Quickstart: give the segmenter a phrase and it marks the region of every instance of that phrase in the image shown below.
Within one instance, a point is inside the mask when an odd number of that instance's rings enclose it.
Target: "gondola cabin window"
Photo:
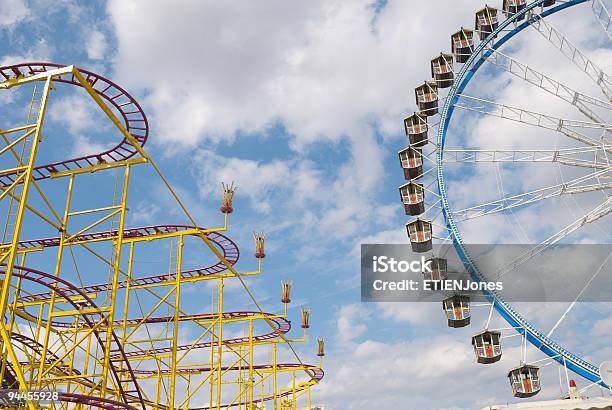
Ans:
[[[443,301],[443,308],[447,317],[449,327],[464,327],[470,323],[470,307],[469,303],[470,299],[468,296],[456,295],[448,298]]]
[[[427,116],[415,113],[404,120],[405,132],[408,138],[408,142],[410,146],[415,147],[421,147],[427,144],[428,140],[427,139],[428,128],[427,121]]]
[[[407,147],[407,148],[400,150],[398,154],[401,166],[404,172],[404,178],[407,180],[419,179],[422,175],[423,171],[423,167],[422,152],[420,149],[412,147]]]
[[[477,360],[478,363],[487,364],[497,362],[501,357],[502,352],[501,349],[500,338],[501,334],[497,331],[485,331],[472,336],[472,343]]]
[[[464,28],[463,27],[458,31],[451,35],[451,46],[452,52],[457,63],[464,63],[468,60],[470,55],[473,50],[473,30]]]
[[[476,12],[475,21],[475,29],[479,33],[481,41],[483,40],[498,27],[497,9],[492,7],[486,6],[484,8]]]
[[[417,219],[415,221],[411,222],[406,225],[407,232],[414,252],[424,252],[428,251],[432,249],[432,226],[431,222],[425,220]]]
[[[504,13],[508,16],[515,14],[523,10],[526,6],[528,0],[503,0],[503,7]],[[526,17],[522,14],[517,20],[519,21],[524,19]]]
[[[424,189],[422,184],[415,183],[410,181],[409,183],[402,185],[399,189],[401,199],[405,209],[405,214],[415,216],[424,212]]]
[[[431,60],[431,70],[432,76],[435,80],[437,84],[438,88],[446,88],[451,86],[453,82],[454,77],[453,68],[453,55],[441,53],[439,56]]]
[[[539,369],[537,366],[529,365],[523,365],[509,371],[508,376],[511,384],[513,395],[520,398],[530,397],[536,395],[541,389],[539,378]]]
[[[430,263],[431,272],[424,270],[423,275],[425,280],[445,280],[447,277],[447,260],[443,258],[431,258],[426,261]]]
[[[429,116],[434,115],[438,113],[438,97],[437,90],[438,92],[437,84],[433,81],[426,81],[421,85],[415,88],[415,92],[416,102],[422,116]]]

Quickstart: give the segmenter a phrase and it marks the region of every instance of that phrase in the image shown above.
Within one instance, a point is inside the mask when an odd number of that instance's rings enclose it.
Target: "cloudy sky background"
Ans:
[[[406,220],[398,200],[397,187],[403,181],[395,152],[406,145],[401,120],[415,109],[413,87],[429,77],[429,59],[450,47],[449,35],[461,26],[472,27],[474,11],[484,5],[480,0],[392,1],[225,2],[182,1],[171,6],[168,2],[120,0],[82,4],[68,0],[5,0],[0,3],[0,64],[23,61],[46,61],[78,65],[113,79],[141,101],[153,130],[147,146],[203,225],[218,223],[218,181],[236,181],[239,186],[229,234],[249,253],[252,230],[264,230],[270,239],[266,267],[269,273],[251,284],[266,307],[276,303],[280,279],[291,279],[295,284],[295,307],[305,303],[313,308],[313,335],[324,335],[328,341],[325,381],[317,389],[316,401],[333,409],[434,409],[470,409],[513,400],[504,374],[518,363],[521,352],[517,337],[509,339],[501,362],[493,366],[477,366],[468,340],[481,324],[462,330],[448,329],[438,304],[363,304],[359,302],[359,243],[406,243],[403,226]],[[579,217],[602,197],[589,194],[583,198],[564,199],[513,214],[483,218],[462,226],[466,240],[473,242],[531,242],[545,237]],[[576,171],[539,167],[461,169],[449,173],[452,204],[459,208],[497,198],[504,192],[525,192],[574,176]],[[454,147],[553,148],[568,144],[555,133],[489,118],[462,115],[456,119],[448,142]],[[56,155],[92,153],[110,142],[96,137],[103,123],[80,95],[60,95],[51,102],[51,124],[69,131]],[[478,83],[465,92],[562,117],[582,119],[576,109],[514,78],[489,68],[478,75]],[[570,316],[556,334],[563,343],[597,363],[612,356],[612,348],[606,338],[612,331],[610,308],[603,303]],[[504,51],[575,88],[602,98],[594,84],[534,32],[526,32]],[[606,70],[612,62],[605,36],[586,4],[550,20]],[[145,178],[138,181],[131,200],[130,223],[135,226],[158,222],[174,223],[158,182]],[[545,306],[522,306],[527,316],[548,331],[567,306],[550,303]],[[556,365],[544,367],[543,398],[559,395]],[[609,242],[609,224],[582,231],[575,239]],[[473,323],[482,323],[489,312],[476,309]],[[315,360],[313,339],[303,358]],[[529,358],[541,358],[534,350]]]

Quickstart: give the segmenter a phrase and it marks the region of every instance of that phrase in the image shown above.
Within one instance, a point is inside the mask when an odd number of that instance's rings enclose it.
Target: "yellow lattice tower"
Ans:
[[[122,88],[94,72],[48,63],[25,63],[0,68],[0,89],[34,87],[25,124],[0,131],[4,144],[0,150],[0,207],[6,215],[0,249],[1,274],[0,313],[1,358],[0,377],[3,389],[17,389],[22,393],[9,397],[30,408],[183,409],[264,408],[267,402],[272,409],[310,408],[311,388],[323,378],[322,363],[311,365],[301,363],[292,344],[306,341],[311,311],[302,310],[303,337],[289,340],[290,323],[287,313],[291,287],[287,281],[282,284],[283,313],[278,314],[261,311],[243,278],[261,274],[265,235],[255,234],[257,269],[240,273],[234,268],[240,254],[235,243],[224,234],[228,227],[228,216],[233,210],[234,185],[222,185],[223,225],[214,229],[199,226],[152,158],[143,148],[148,136],[148,121],[139,104]],[[61,83],[81,87],[111,122],[120,142],[114,148],[95,154],[43,164],[39,155],[51,142],[43,139],[43,126],[51,92]],[[140,166],[152,169],[190,223],[185,225],[158,224],[144,227],[126,227],[129,188],[134,168]],[[231,311],[224,299],[225,281],[238,281],[257,309],[246,311]],[[159,249],[170,249],[168,272],[143,275],[138,270],[138,256],[159,255]],[[192,312],[193,304],[186,304],[183,293],[201,282],[211,285],[210,309]],[[204,267],[187,267],[186,251],[200,252],[200,246],[211,252],[215,259]],[[279,360],[279,344],[299,360],[287,363]],[[56,234],[35,240],[39,223]],[[82,187],[96,187],[96,194],[83,199]],[[113,179],[111,193],[105,193],[102,179]],[[49,397],[36,391],[57,392]],[[105,271],[108,277],[96,280]],[[5,390],[0,399],[8,399]]]

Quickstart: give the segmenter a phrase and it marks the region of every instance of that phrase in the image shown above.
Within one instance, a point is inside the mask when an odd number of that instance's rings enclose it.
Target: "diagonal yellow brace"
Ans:
[[[46,80],[54,77],[68,74],[72,74],[75,69],[73,65],[64,67],[29,76],[25,76],[7,80],[0,82],[0,89],[9,89],[15,86],[20,85],[26,84],[32,82]]]
[[[19,363],[18,359],[14,351],[9,337],[4,326],[0,326],[0,334],[9,355],[12,362],[15,363]],[[20,366],[14,366],[14,370],[17,378],[19,380],[20,388],[25,389],[27,385],[26,381],[22,372]],[[32,402],[28,402],[27,405],[30,410],[35,410],[34,406]]]

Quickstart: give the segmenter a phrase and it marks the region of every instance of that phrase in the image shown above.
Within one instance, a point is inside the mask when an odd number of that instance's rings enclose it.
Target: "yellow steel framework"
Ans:
[[[291,296],[291,282],[281,283],[282,313],[264,312],[246,285],[245,278],[262,274],[265,235],[254,234],[257,270],[240,272],[234,266],[238,258],[238,248],[225,234],[234,194],[234,185],[222,185],[223,227],[204,229],[197,223],[150,155],[142,148],[147,135],[134,130],[147,130],[145,113],[125,91],[104,78],[72,66],[36,63],[0,67],[0,90],[33,88],[25,123],[0,130],[3,145],[0,149],[0,209],[5,213],[0,248],[0,318],[0,372],[1,392],[48,390],[59,393],[52,401],[25,399],[18,404],[26,408],[183,409],[311,409],[311,389],[322,379],[323,340],[318,338],[318,365],[303,364],[292,345],[306,341],[311,311],[301,309],[302,338],[290,339],[287,307]],[[44,152],[43,126],[51,94],[61,82],[83,88],[120,135],[121,148],[96,155],[93,163],[89,157],[41,165],[40,154]],[[157,225],[138,228],[128,227],[128,193],[135,166],[151,167],[190,225]],[[145,275],[136,268],[138,257],[151,257],[151,248],[168,250],[168,272],[158,275]],[[113,179],[113,193],[88,196],[84,202],[79,194],[79,183],[93,176]],[[228,308],[226,285],[232,280],[256,309],[235,311]],[[213,262],[204,268],[186,269],[186,252],[199,246],[212,254]],[[210,299],[187,293],[201,282],[209,285]],[[57,234],[34,240],[40,226]],[[188,298],[196,298],[202,310],[194,313]],[[11,120],[3,110],[1,120]],[[7,396],[0,394],[0,408]]]

